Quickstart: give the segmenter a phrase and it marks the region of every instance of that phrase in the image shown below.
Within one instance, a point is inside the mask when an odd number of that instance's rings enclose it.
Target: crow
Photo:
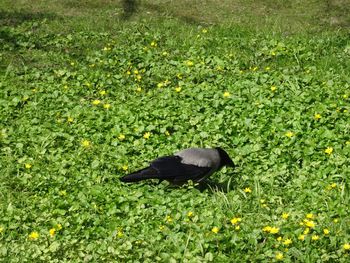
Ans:
[[[220,147],[214,148],[189,148],[178,152],[171,156],[166,156],[158,158],[151,162],[150,166],[120,178],[121,182],[136,182],[148,179],[159,179],[161,181],[166,180],[173,184],[182,184],[190,180],[197,183],[203,182],[207,178],[215,172],[219,170],[224,166],[234,167],[234,163],[226,152]]]

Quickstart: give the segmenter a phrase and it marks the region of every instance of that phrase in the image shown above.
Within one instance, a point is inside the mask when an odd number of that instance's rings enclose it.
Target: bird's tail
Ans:
[[[157,171],[153,168],[150,167],[143,169],[127,175],[119,179],[123,182],[136,182],[148,179],[154,179],[158,178],[157,173]]]

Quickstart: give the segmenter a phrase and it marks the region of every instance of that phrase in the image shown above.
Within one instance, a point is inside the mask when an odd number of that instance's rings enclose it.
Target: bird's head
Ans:
[[[224,166],[233,167],[235,166],[232,160],[229,156],[226,151],[219,147],[214,148],[219,152],[220,160],[220,166]]]

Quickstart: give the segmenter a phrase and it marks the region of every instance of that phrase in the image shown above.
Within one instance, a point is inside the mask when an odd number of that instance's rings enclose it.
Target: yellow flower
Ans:
[[[309,219],[313,219],[314,217],[315,216],[311,213],[307,213],[309,214],[306,214],[306,218]]]
[[[141,75],[137,75],[136,78],[137,81],[139,81],[143,78],[142,77]]]
[[[142,90],[142,88],[141,87],[137,87],[136,90],[137,92],[141,92]]]
[[[29,234],[29,239],[32,240],[37,240],[39,237],[40,236],[38,232],[34,231]]]
[[[166,136],[170,136],[170,133],[167,131],[164,132]]]
[[[123,234],[124,235],[122,230],[119,229],[117,232],[117,237],[121,238],[122,236],[123,238]]]
[[[25,167],[26,169],[30,169],[32,166],[33,165],[29,163],[25,163]]]
[[[66,190],[60,190],[59,193],[59,195],[64,196],[68,195],[67,194]]]
[[[350,250],[350,244],[349,243],[345,243],[343,246],[343,249],[346,250]]]
[[[151,133],[150,132],[146,132],[143,136],[145,139],[149,139],[151,135]]]
[[[284,256],[283,253],[279,252],[278,253],[277,252],[275,256],[276,260],[283,260]]]
[[[278,89],[277,88],[276,86],[271,86],[271,91],[274,92]]]
[[[92,104],[95,105],[95,106],[100,104],[101,102],[101,101],[97,99],[93,101]]]
[[[270,67],[265,67],[265,70],[268,71],[270,70]]]
[[[125,73],[128,75],[132,74],[131,73],[129,70]]]
[[[122,170],[127,171],[128,170],[128,166],[127,165],[123,165],[122,168]]]
[[[256,71],[258,68],[259,67],[256,67],[252,68],[252,71]]]
[[[165,226],[164,225],[160,225],[159,228],[162,232],[165,228]]]
[[[324,235],[327,235],[331,232],[326,228],[324,229],[323,230]]]
[[[304,220],[305,225],[310,228],[314,228],[315,226],[315,222],[311,220]]]
[[[167,215],[165,220],[169,223],[171,223],[173,221],[172,217],[168,215],[168,217]]]
[[[330,155],[331,153],[332,155],[333,149],[332,147],[331,147],[327,147],[324,151],[325,153]]]
[[[329,186],[333,189],[335,189],[337,186],[337,184],[335,183],[333,183]]]
[[[56,226],[57,230],[61,230],[62,229],[62,225],[61,224],[57,224]]]
[[[280,216],[284,219],[288,219],[289,215],[289,213],[282,213],[282,216]]]
[[[334,223],[338,223],[339,219],[337,218],[336,217],[333,221]]]
[[[164,56],[167,56],[168,54],[169,53],[165,51],[161,54]]]
[[[192,213],[191,211],[187,213],[188,218],[189,217],[193,217],[193,211]]]
[[[195,64],[191,61],[187,61],[186,64],[186,65],[190,67],[194,65]]]
[[[180,92],[181,91],[181,87],[176,87],[175,90],[176,92]]]
[[[219,232],[219,228],[217,227],[213,227],[211,231],[216,234]]]
[[[227,90],[225,93],[224,91],[223,97],[226,98],[230,97],[230,94]]]
[[[271,231],[271,227],[270,226],[266,226],[262,229],[265,233],[266,232],[270,233]]]
[[[107,103],[103,105],[103,108],[108,109],[112,106],[108,103]]]
[[[139,73],[139,71],[137,69],[132,72],[136,75],[140,74]]]
[[[290,246],[288,245],[292,244],[292,240],[288,238],[284,240],[283,243],[285,246]]]
[[[164,86],[163,82],[161,82],[157,84],[157,86],[158,88],[162,88]]]
[[[306,235],[310,232],[310,228],[305,228],[304,232],[302,233],[305,235]]]
[[[273,234],[277,234],[279,232],[279,228],[277,227],[271,227],[270,233]]]
[[[238,224],[236,227],[235,225],[235,230],[238,230],[236,231],[240,230],[240,226]]]
[[[285,137],[286,136],[290,138],[294,136],[294,133],[290,131],[289,131],[285,133]]]
[[[71,123],[75,120],[71,117],[68,117],[67,120],[68,123]]]
[[[314,119],[317,120],[321,119],[321,115],[317,113],[317,114],[314,115]]]
[[[243,191],[246,193],[251,193],[252,191],[250,187],[246,187],[246,189],[245,187]]]
[[[279,231],[279,229],[280,228],[267,226],[263,228],[263,231],[269,233],[273,234],[277,234]]]
[[[299,240],[303,241],[305,239],[305,235],[301,234],[303,235],[299,235],[298,238]]]
[[[51,228],[49,231],[50,236],[53,237],[55,235],[56,229],[55,228]]]
[[[230,222],[233,224],[231,225],[239,224],[237,223],[241,222],[241,218],[237,217],[233,217],[235,218],[232,218]]]
[[[123,134],[119,134],[118,139],[122,141],[123,140],[125,139],[125,135]]]
[[[310,238],[314,241],[320,240],[319,239],[320,237],[318,235],[314,235]]]
[[[101,95],[106,95],[108,93],[104,90],[102,90],[98,93]]]
[[[206,29],[202,29],[202,33],[204,33],[204,34],[208,32],[208,30]]]
[[[282,237],[280,235],[278,238],[277,236],[277,241],[281,241],[282,239]]]
[[[157,47],[157,43],[154,41],[152,41],[151,44],[152,47]]]
[[[271,53],[272,56],[276,56],[276,54],[273,50]]]
[[[81,144],[82,144],[82,146],[86,147],[86,148],[91,146],[91,142],[88,140],[83,140]]]

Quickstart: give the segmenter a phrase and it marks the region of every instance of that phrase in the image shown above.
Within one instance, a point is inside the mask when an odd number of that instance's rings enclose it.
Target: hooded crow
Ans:
[[[171,156],[166,156],[158,158],[151,162],[149,167],[134,172],[125,176],[120,179],[123,182],[136,182],[148,179],[153,179],[166,180],[174,184],[182,184],[190,180],[194,182],[201,182],[220,169],[224,166],[234,167],[234,163],[226,152],[222,148],[218,147],[216,148],[189,148],[178,152]]]

